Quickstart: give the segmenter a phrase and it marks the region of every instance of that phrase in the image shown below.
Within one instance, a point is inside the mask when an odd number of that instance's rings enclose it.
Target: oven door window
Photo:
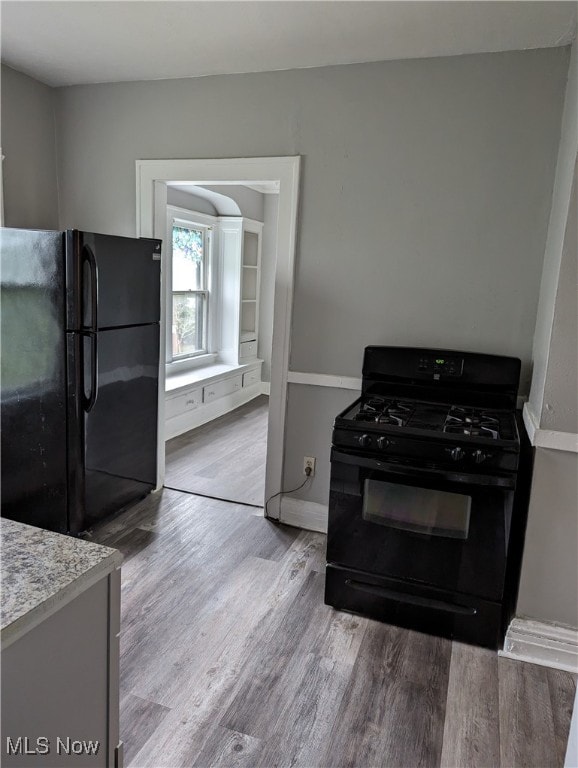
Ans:
[[[365,465],[355,456],[344,455],[344,460],[332,457],[327,548],[328,561],[354,570],[482,597],[491,600],[501,600],[503,596],[509,528],[513,507],[514,489],[477,483],[477,476],[472,476],[472,482],[463,482],[415,467],[395,466],[376,461],[374,466]]]
[[[362,509],[362,516],[365,521],[388,527],[421,534],[466,540],[468,538],[472,498],[468,495],[427,488],[415,487],[372,479],[365,479]]]

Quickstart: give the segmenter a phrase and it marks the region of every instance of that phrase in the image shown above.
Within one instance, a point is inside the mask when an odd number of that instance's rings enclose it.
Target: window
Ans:
[[[210,258],[211,242],[209,227],[186,220],[169,217],[171,243],[170,286],[168,314],[170,319],[171,337],[167,345],[167,362],[174,362],[204,354],[208,351],[209,287]]]

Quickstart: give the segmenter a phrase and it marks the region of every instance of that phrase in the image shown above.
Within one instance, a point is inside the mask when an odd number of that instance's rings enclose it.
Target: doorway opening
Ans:
[[[166,472],[164,485],[168,488],[260,508],[264,507],[269,396],[261,394],[226,414],[166,442],[165,447]]]
[[[235,158],[215,160],[137,160],[137,232],[140,236],[161,238],[165,244],[168,238],[167,221],[168,190],[180,184],[193,184],[206,187],[278,184],[277,249],[274,276],[271,344],[270,395],[268,411],[265,486],[260,505],[282,488],[283,454],[289,349],[289,335],[291,316],[299,178],[299,157],[278,157],[274,158]],[[159,490],[165,483],[165,445],[167,414],[166,381],[166,360],[167,316],[166,307],[167,277],[166,248],[163,248],[162,322],[161,339],[162,354],[159,375],[159,434],[157,486]],[[247,375],[247,386],[252,386],[252,371],[246,369],[244,359],[237,359],[241,369],[232,376],[233,382],[225,384],[215,379],[199,388],[201,404],[212,406],[221,398],[234,395],[235,387],[242,386]],[[236,365],[227,354],[233,348],[227,343],[222,345],[215,365]],[[267,515],[273,518],[279,518],[279,498],[268,504]],[[240,235],[238,231],[225,233],[229,239]],[[238,347],[246,343],[241,336],[237,336]],[[246,330],[240,321],[239,332]],[[244,348],[238,353],[243,358]]]
[[[278,181],[240,185],[167,184],[166,305],[165,487],[262,508],[264,503],[268,413],[270,382],[279,185]]]

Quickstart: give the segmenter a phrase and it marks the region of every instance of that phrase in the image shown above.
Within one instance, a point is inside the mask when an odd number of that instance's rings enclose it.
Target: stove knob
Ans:
[[[450,451],[450,455],[453,461],[460,461],[465,455],[465,453],[463,449],[459,447],[455,447]]]
[[[380,436],[377,440],[377,444],[380,450],[384,450],[390,445],[390,441],[386,438],[384,436]]]
[[[364,434],[358,437],[358,442],[360,446],[365,447],[371,445],[371,438],[368,434]]]
[[[479,449],[475,451],[474,451],[472,455],[473,458],[476,464],[482,463],[487,457],[488,459],[488,455],[484,453],[480,450]]]

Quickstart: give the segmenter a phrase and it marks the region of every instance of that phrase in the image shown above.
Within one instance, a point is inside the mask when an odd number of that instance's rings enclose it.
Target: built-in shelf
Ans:
[[[223,295],[227,297],[227,305],[224,310],[221,326],[221,356],[224,361],[232,364],[257,358],[258,344],[261,245],[262,223],[243,218],[227,220],[227,227],[221,238],[221,266],[224,284]]]

